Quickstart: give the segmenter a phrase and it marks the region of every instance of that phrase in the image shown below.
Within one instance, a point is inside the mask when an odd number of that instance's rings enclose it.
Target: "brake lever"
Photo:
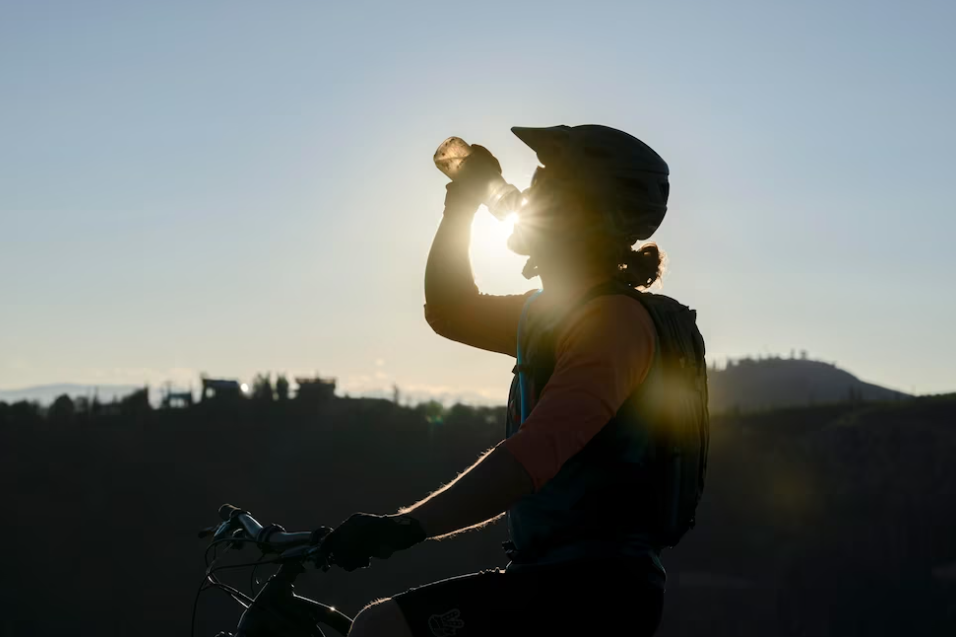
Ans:
[[[333,563],[330,559],[329,550],[324,545],[324,537],[328,533],[325,533],[322,539],[312,545],[308,549],[308,561],[312,562],[316,569],[319,569],[325,572],[329,571]]]
[[[331,530],[325,527],[321,527],[313,532],[311,544],[307,546],[299,546],[285,551],[277,556],[276,562],[280,563],[293,562],[312,562],[316,568],[325,571],[330,570],[330,563],[328,557],[328,550],[323,547],[323,541],[327,537]]]
[[[205,538],[215,534],[219,526],[220,525],[214,525],[201,530],[198,533],[198,538],[201,539],[205,539]]]
[[[315,568],[327,572],[331,569],[332,563],[329,558],[328,552],[321,549],[321,547],[315,547],[310,550],[311,555],[309,559],[314,564]]]
[[[213,541],[218,541],[226,538],[234,528],[231,520],[228,520],[221,523],[218,527],[213,537]]]
[[[232,528],[230,522],[226,521],[203,529],[199,531],[197,535],[199,539],[204,539],[212,535],[213,537],[213,542],[224,538],[228,531]]]
[[[313,531],[310,544],[308,561],[311,561],[316,568],[326,572],[331,569],[331,562],[329,558],[329,551],[324,546],[325,541],[333,530],[331,527],[320,526]]]

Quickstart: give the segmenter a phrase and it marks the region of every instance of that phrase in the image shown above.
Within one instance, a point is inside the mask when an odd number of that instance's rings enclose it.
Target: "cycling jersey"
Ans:
[[[541,387],[531,389],[523,423],[518,412],[521,408],[516,382],[510,395],[507,439],[503,444],[525,468],[534,483],[535,493],[523,499],[509,513],[509,530],[516,549],[509,570],[526,569],[533,565],[613,557],[648,558],[656,574],[651,579],[662,588],[665,574],[659,559],[659,548],[641,525],[639,518],[640,499],[641,464],[647,464],[652,447],[647,423],[638,417],[615,418],[623,406],[642,400],[642,388],[654,373],[657,337],[653,321],[641,303],[627,294],[600,295],[580,305],[542,293],[530,292],[524,295],[504,296],[472,295],[452,316],[426,308],[426,317],[435,330],[466,344],[516,356],[519,323],[523,350],[541,333],[553,330],[553,370]]]

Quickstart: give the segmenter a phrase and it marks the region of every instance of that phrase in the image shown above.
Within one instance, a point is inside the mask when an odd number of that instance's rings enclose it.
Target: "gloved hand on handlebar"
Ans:
[[[356,512],[341,524],[323,541],[322,548],[327,550],[331,562],[348,571],[369,567],[371,557],[386,559],[397,551],[406,549],[425,540],[427,535],[417,520],[405,515],[381,516]]]

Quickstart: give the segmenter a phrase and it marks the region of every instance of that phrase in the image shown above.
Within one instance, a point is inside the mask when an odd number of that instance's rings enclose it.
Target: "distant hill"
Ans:
[[[12,390],[0,390],[0,401],[11,403],[23,400],[40,403],[45,405],[51,403],[60,395],[67,394],[73,398],[97,396],[100,401],[109,402],[116,398],[121,398],[141,388],[137,386],[127,385],[94,385],[72,384],[52,384]]]
[[[730,362],[726,368],[708,371],[711,410],[717,413],[737,409],[747,411],[854,401],[890,401],[911,398],[908,394],[861,381],[852,374],[826,362],[802,359],[769,358],[765,359],[744,359]]]

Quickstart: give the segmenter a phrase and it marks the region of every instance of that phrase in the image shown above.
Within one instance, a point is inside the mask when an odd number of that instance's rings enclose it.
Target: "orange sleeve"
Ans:
[[[653,360],[655,345],[655,329],[649,315],[640,302],[622,295],[601,296],[582,307],[557,340],[554,371],[542,391],[535,406],[517,433],[503,443],[532,477],[536,491],[557,474],[564,463],[582,449],[617,412],[631,394],[645,379]]]
[[[517,330],[523,308],[528,297],[536,291],[530,291],[522,295],[492,295],[480,294],[468,297],[452,305],[443,305],[436,307],[425,304],[425,317],[428,324],[435,332],[452,340],[486,350],[516,357],[516,346]]]

